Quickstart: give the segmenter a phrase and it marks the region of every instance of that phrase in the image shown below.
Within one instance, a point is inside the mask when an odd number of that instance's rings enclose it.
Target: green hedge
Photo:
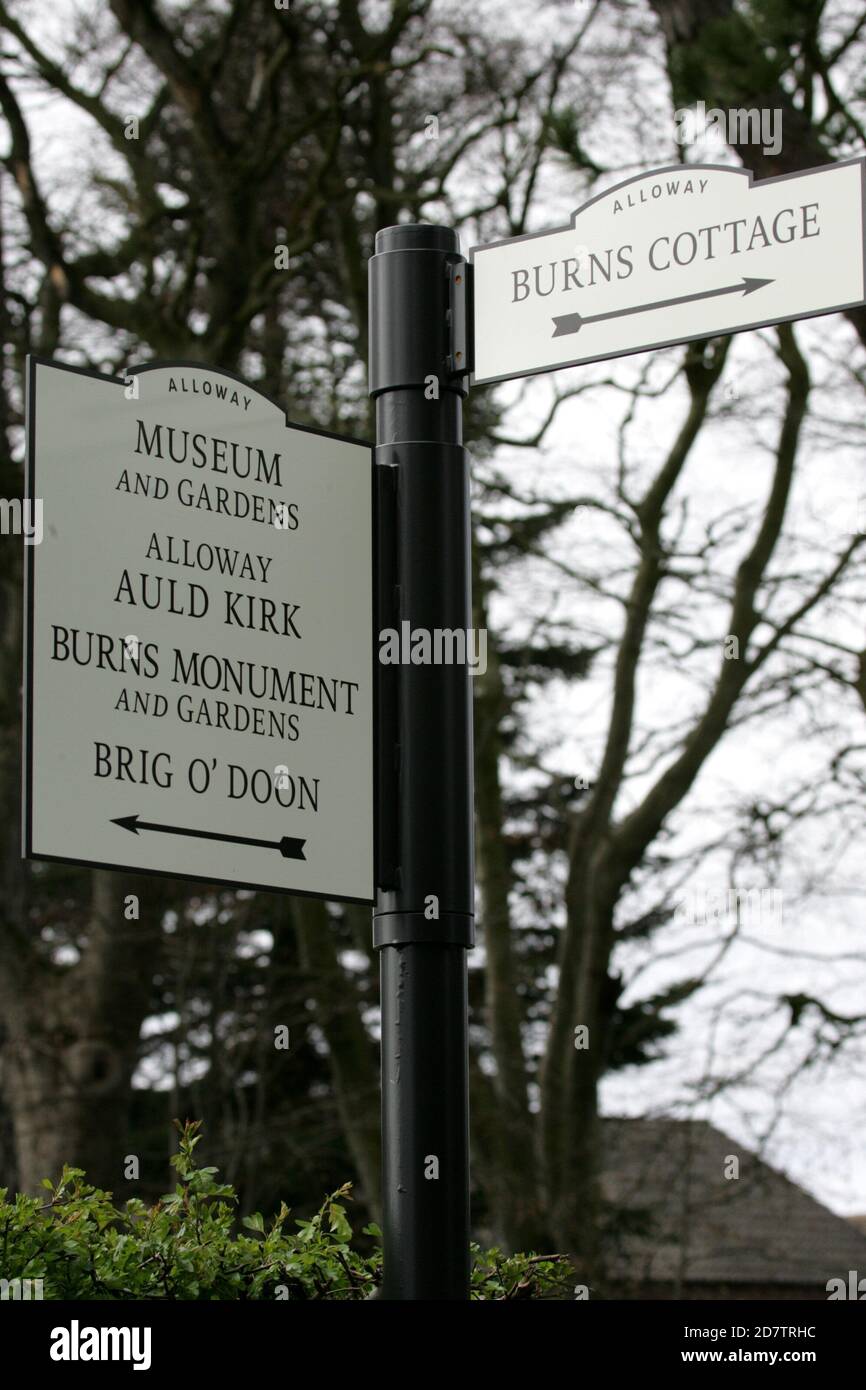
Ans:
[[[118,1207],[110,1194],[87,1184],[83,1171],[66,1167],[57,1185],[45,1179],[45,1199],[18,1195],[12,1199],[0,1188],[0,1279],[41,1279],[43,1299],[104,1300],[364,1299],[374,1293],[381,1280],[380,1230],[374,1225],[364,1226],[364,1234],[376,1243],[372,1254],[356,1251],[345,1204],[351,1200],[349,1183],[330,1196],[311,1220],[293,1220],[285,1204],[269,1224],[258,1213],[244,1218],[239,1232],[236,1219],[237,1196],[231,1186],[219,1183],[217,1168],[196,1166],[194,1151],[200,1137],[197,1121],[179,1127],[179,1151],[171,1160],[179,1178],[175,1191],[150,1207],[135,1198]],[[495,1249],[484,1252],[473,1245],[472,1299],[567,1298],[573,1273],[564,1256],[506,1255]],[[15,1294],[4,1286],[6,1298]]]

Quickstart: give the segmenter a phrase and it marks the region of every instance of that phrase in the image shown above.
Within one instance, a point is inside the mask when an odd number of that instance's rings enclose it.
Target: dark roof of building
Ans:
[[[866,1276],[866,1236],[747,1149],[704,1121],[611,1118],[603,1121],[602,1195],[615,1209],[609,1234],[607,1269],[610,1279],[637,1285],[652,1283],[772,1284],[823,1287],[831,1277],[846,1277],[851,1268]],[[739,1159],[739,1175],[735,1180],[724,1176],[731,1156]]]

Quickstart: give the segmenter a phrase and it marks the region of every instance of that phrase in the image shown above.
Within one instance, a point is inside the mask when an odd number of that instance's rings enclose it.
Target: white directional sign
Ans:
[[[574,213],[569,226],[474,248],[474,383],[481,384],[853,307],[866,300],[864,222],[865,160],[855,160],[753,183],[750,172],[729,167],[678,165],[634,177],[595,197]]]
[[[370,446],[288,424],[280,407],[230,374],[191,364],[154,364],[120,380],[30,359],[28,386],[28,495],[42,501],[43,539],[28,551],[24,854],[29,856],[366,902],[373,898],[373,772],[371,451]]]

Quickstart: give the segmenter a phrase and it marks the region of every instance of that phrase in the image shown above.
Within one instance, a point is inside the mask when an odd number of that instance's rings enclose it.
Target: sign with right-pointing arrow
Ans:
[[[482,384],[854,307],[866,301],[866,244],[864,240],[865,160],[855,160],[754,183],[748,170],[724,166],[679,165],[637,176],[598,195],[574,213],[567,227],[474,247],[474,383]]]

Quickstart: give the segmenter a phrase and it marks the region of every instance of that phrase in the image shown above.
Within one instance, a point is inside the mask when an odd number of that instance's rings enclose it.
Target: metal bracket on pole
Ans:
[[[472,316],[471,292],[473,268],[471,263],[457,260],[446,263],[449,282],[449,299],[448,316],[449,338],[448,369],[450,375],[465,375],[473,370],[472,336],[471,332]]]

